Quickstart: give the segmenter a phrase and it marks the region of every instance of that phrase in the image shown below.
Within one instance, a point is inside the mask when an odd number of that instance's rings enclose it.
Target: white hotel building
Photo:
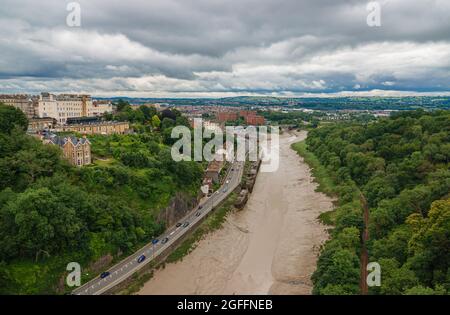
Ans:
[[[48,93],[42,93],[39,97],[37,112],[38,117],[43,118],[48,117],[55,118],[59,124],[66,124],[67,118],[84,117],[90,117],[99,116],[106,112],[111,113],[113,111],[111,102],[99,101],[92,101],[91,97],[87,95],[64,94],[56,95]]]

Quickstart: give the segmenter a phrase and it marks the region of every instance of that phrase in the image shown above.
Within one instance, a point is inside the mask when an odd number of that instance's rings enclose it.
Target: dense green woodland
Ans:
[[[325,180],[325,186],[338,196],[338,208],[324,216],[334,227],[331,232],[331,239],[326,242],[318,261],[318,267],[313,276],[315,294],[359,294],[361,235],[364,226],[360,198],[360,194],[364,195],[370,208],[369,239],[367,246],[370,262],[378,262],[381,266],[381,286],[368,288],[370,294],[445,294],[450,292],[450,202],[449,198],[450,184],[450,111],[414,111],[396,114],[391,117],[368,123],[342,123],[325,125],[309,132],[305,148],[300,143],[297,149],[307,154],[313,153],[320,163],[323,172],[318,176],[331,177],[331,181]]]
[[[21,294],[54,293],[68,262],[76,261],[85,266],[106,254],[115,255],[130,252],[164,230],[164,222],[157,222],[158,214],[175,194],[180,192],[192,197],[196,196],[203,172],[202,165],[195,162],[185,162],[175,163],[171,158],[167,135],[176,121],[181,119],[177,113],[167,113],[159,118],[154,111],[141,121],[135,120],[137,133],[129,135],[95,136],[90,138],[93,156],[99,158],[94,165],[81,168],[72,167],[62,157],[62,151],[56,146],[44,145],[38,140],[26,134],[27,120],[21,111],[0,104],[0,294]],[[136,111],[139,117],[145,112],[144,108]],[[126,115],[120,110],[118,115]],[[131,116],[136,113],[127,111]]]

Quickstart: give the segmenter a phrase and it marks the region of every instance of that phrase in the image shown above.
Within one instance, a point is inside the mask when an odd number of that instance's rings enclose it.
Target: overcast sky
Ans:
[[[367,0],[81,0],[77,1],[81,6],[81,27],[69,27],[66,23],[68,0],[0,0],[0,93],[74,92],[84,92],[99,96],[196,97],[217,97],[239,95],[268,95],[293,96],[330,93],[334,94],[411,94],[410,92],[438,92],[443,95],[450,90],[450,0],[381,0],[381,27],[367,26]]]

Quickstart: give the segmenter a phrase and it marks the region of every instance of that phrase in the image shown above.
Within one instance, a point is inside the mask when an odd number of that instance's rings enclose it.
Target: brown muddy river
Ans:
[[[145,284],[138,294],[310,294],[312,287],[310,277],[315,269],[319,246],[327,239],[326,228],[317,221],[318,214],[332,209],[332,200],[323,194],[315,191],[316,185],[311,177],[309,168],[290,147],[292,143],[302,140],[306,137],[306,133],[302,132],[295,135],[286,133],[280,136],[280,167],[275,173],[259,173],[254,189],[245,208],[241,211],[229,214],[226,221],[221,229],[204,237],[193,251],[179,262],[166,265],[164,269],[156,270],[152,279]]]

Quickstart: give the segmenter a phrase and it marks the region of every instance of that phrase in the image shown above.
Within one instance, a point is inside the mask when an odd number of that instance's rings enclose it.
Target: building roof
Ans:
[[[86,144],[86,143],[90,144],[90,141],[86,138],[78,138],[74,136],[61,137],[54,134],[45,134],[44,139],[49,141],[54,144],[63,147],[67,142],[71,142],[74,146]]]

